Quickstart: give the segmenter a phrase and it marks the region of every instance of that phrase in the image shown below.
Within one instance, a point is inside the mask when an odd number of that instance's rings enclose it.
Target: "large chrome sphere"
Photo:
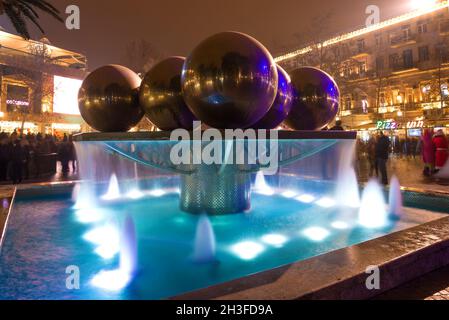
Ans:
[[[197,120],[185,103],[181,91],[181,74],[185,58],[181,57],[171,57],[162,61],[153,67],[146,75],[142,82],[139,96],[140,104],[144,110],[146,115],[150,121],[162,130],[173,130],[178,128],[193,129],[193,121]]]
[[[142,119],[144,114],[139,105],[138,98],[138,92],[141,80],[138,75],[131,70],[125,67],[116,65],[108,65],[99,68],[92,72],[88,76],[83,82],[78,95],[78,100],[80,112],[84,120],[93,128],[102,132],[121,132],[130,130],[133,127]]]
[[[278,75],[278,85],[277,94],[274,102],[272,106],[265,116],[255,124],[250,127],[258,129],[273,129],[279,126],[287,117],[290,111],[292,106],[293,94],[290,77],[285,70],[278,66],[277,65]]]
[[[201,42],[193,51],[184,64],[182,79],[182,87],[185,101],[195,116],[209,126],[222,129],[227,128],[246,128],[257,122],[265,115],[272,105],[276,96],[278,81],[276,65],[272,57],[266,48],[256,40],[245,34],[234,32],[224,32],[215,35]]]
[[[330,75],[316,68],[310,67],[301,67],[290,73],[294,95],[292,108],[285,122],[287,126],[295,130],[319,130],[325,127],[334,120],[338,113],[339,105],[339,89],[336,83]]]

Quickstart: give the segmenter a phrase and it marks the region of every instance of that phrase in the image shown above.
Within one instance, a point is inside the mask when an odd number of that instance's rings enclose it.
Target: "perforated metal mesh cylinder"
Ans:
[[[216,215],[224,214],[239,213],[244,212],[250,209],[251,181],[251,175],[240,170],[239,166],[235,165],[227,165],[223,167],[214,165],[206,165],[205,164],[195,166],[195,173],[181,176],[181,201],[180,205],[182,210],[193,213],[204,213]]]

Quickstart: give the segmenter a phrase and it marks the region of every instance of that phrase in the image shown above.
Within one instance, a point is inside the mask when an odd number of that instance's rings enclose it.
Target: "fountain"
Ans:
[[[403,215],[403,199],[402,195],[401,188],[398,178],[395,176],[393,176],[390,182],[389,199],[389,213],[391,218],[400,219]]]
[[[101,197],[104,200],[110,201],[111,200],[115,200],[119,198],[120,198],[120,192],[119,183],[117,177],[115,173],[113,173],[110,178],[109,185],[108,189],[106,194]]]
[[[388,221],[388,217],[387,208],[382,188],[378,181],[375,179],[371,179],[367,184],[364,189],[362,194],[361,205],[359,211],[359,224],[367,228],[381,228],[387,225]]]
[[[125,219],[124,224],[122,230],[120,242],[120,270],[127,273],[131,275],[135,274],[137,267],[137,243],[135,226],[133,218],[128,214]]]
[[[267,184],[264,173],[263,171],[258,171],[260,172],[257,172],[254,186],[253,191],[264,195],[270,196],[274,194],[274,190]]]
[[[196,263],[209,263],[215,261],[216,242],[213,228],[209,219],[206,215],[203,215],[199,218],[196,231],[194,252],[193,259]]]
[[[359,186],[355,170],[353,167],[347,167],[340,172],[337,182],[336,198],[340,206],[342,206],[354,208],[358,208],[360,205],[360,197]]]

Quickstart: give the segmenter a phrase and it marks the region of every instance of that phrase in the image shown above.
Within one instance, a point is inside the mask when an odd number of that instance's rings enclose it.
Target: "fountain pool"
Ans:
[[[136,175],[135,161],[113,152],[99,152],[112,149],[97,142],[84,144],[83,152],[79,153],[81,170],[86,174],[81,185],[62,186],[59,192],[57,187],[18,191],[9,219],[0,255],[0,299],[164,299],[279,267],[383,236],[420,223],[387,218],[384,223],[373,226],[360,223],[360,208],[356,208],[353,201],[346,208],[338,199],[340,184],[336,180],[338,175],[340,143],[353,143],[352,140],[334,141],[327,139],[289,141],[296,145],[297,151],[284,149],[281,158],[289,159],[275,176],[265,176],[258,171],[248,172],[249,193],[244,205],[250,207],[239,213],[225,214],[221,212],[208,215],[185,212],[185,200],[193,193],[186,193],[182,174],[164,171],[159,168],[144,166],[142,159]],[[79,272],[79,289],[67,289],[66,282],[74,266]],[[416,205],[405,196],[406,206]],[[127,146],[128,142],[120,141],[115,146]],[[388,198],[382,193],[376,197]]]

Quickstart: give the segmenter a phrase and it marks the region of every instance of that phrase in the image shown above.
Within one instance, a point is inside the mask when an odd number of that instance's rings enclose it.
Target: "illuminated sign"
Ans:
[[[394,130],[398,129],[398,123],[394,121],[378,121],[377,124],[377,130]]]
[[[383,120],[379,120],[377,123],[377,130],[395,130],[399,129],[404,128],[404,126],[395,121],[391,120],[387,120],[387,121]],[[424,127],[424,121],[420,120],[418,121],[409,121],[405,126],[405,128],[410,129],[419,129]]]
[[[7,105],[25,106],[29,106],[29,102],[25,101],[21,101],[12,99],[7,99],[6,102]]]
[[[81,80],[63,77],[58,76],[54,76],[54,88],[53,111],[54,113],[69,114],[78,115],[80,114],[78,106],[78,92],[81,86],[82,82]]]

